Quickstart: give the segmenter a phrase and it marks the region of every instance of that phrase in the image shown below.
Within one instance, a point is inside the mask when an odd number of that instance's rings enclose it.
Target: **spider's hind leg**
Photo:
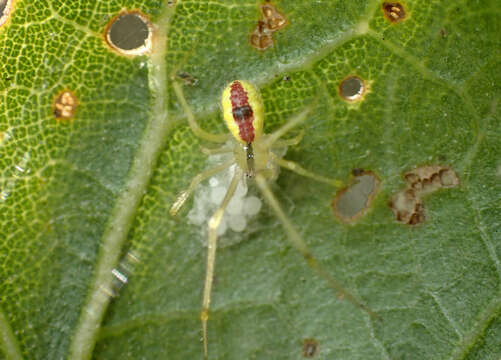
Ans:
[[[297,136],[291,139],[283,140],[280,138],[292,129],[305,121],[312,108],[312,104],[306,108],[306,109],[292,117],[290,120],[281,127],[269,135],[265,140],[265,146],[272,148],[277,148],[285,146],[298,144],[301,140],[304,133],[300,132]],[[272,160],[279,166],[297,173],[302,176],[311,178],[317,181],[326,183],[337,188],[343,186],[343,182],[340,180],[329,178],[306,169],[300,165],[292,161],[283,159],[278,155],[271,153]]]
[[[292,223],[283,211],[280,205],[270,189],[266,179],[262,174],[258,173],[256,176],[256,182],[263,196],[281,222],[288,235],[288,239],[297,250],[300,251],[309,266],[321,277],[329,283],[329,285],[337,291],[339,295],[346,299],[373,317],[379,319],[380,317],[363,304],[341,285],[341,283],[328,273],[317,261]]]

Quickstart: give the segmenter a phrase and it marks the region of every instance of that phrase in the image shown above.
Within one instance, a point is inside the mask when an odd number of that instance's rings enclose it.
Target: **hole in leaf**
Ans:
[[[59,93],[55,99],[53,107],[53,113],[56,119],[65,120],[73,118],[76,112],[78,105],[78,100],[74,93],[69,90],[64,90]]]
[[[439,189],[455,187],[460,183],[456,173],[448,167],[434,165],[430,166],[423,166],[412,170],[404,174],[404,179],[406,182],[406,188],[393,196],[389,203],[390,207],[394,213],[397,221],[410,225],[415,225],[424,222],[425,218],[424,208],[422,202],[422,197]]]
[[[366,87],[364,81],[360,77],[356,76],[349,76],[341,82],[339,86],[339,90],[340,96],[344,99],[348,101],[355,101],[360,100],[366,91]]]
[[[111,20],[106,28],[105,37],[107,44],[115,50],[122,54],[129,55],[141,55],[147,52],[151,49],[152,41],[152,26],[148,17],[140,12],[138,11],[122,12]]]
[[[405,19],[406,15],[406,12],[403,6],[400,2],[384,2],[382,5],[382,9],[386,18],[390,21],[396,23],[394,22],[399,22]]]
[[[4,25],[7,21],[13,7],[13,0],[0,0],[0,26]]]
[[[303,344],[302,355],[306,358],[313,358],[318,352],[318,343],[313,339],[304,339]]]
[[[378,191],[379,187],[380,181],[374,173],[360,169],[355,169],[352,171],[354,178],[351,185],[346,188],[339,190],[333,200],[333,208],[335,215],[344,222],[350,223],[362,216],[370,206]]]

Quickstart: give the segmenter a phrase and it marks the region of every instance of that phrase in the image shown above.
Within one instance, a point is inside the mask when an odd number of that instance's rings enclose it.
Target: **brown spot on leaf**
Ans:
[[[73,118],[76,112],[78,105],[78,100],[74,93],[69,90],[62,90],[56,97],[54,101],[53,108],[53,113],[56,119],[65,120]]]
[[[412,189],[407,189],[397,193],[394,197],[390,200],[389,205],[395,213],[397,221],[401,222],[406,224],[413,225],[420,223],[424,221],[424,209],[422,205],[420,197],[416,196],[416,192]]]
[[[456,174],[451,168],[443,166],[434,165],[430,166],[423,166],[412,170],[404,174],[403,177],[406,182],[406,188],[395,194],[388,204],[396,216],[396,220],[405,224],[414,225],[424,222],[425,218],[424,208],[422,202],[423,196],[442,188],[448,188],[458,186],[459,180]]]
[[[352,175],[355,176],[361,176],[365,171],[364,169],[360,168],[356,168],[352,169]]]
[[[104,36],[106,42],[110,48],[122,55],[142,55],[149,52],[152,46],[153,28],[148,16],[137,10],[123,11],[111,19],[108,23],[105,29]]]
[[[302,354],[305,358],[313,358],[318,352],[318,343],[314,340],[316,339],[306,338],[308,339],[304,339],[303,343]]]
[[[409,186],[420,192],[420,195],[424,195],[441,188],[453,187],[459,184],[459,180],[455,172],[451,168],[435,165],[433,166],[423,166],[410,171],[404,174],[404,178]]]
[[[264,22],[260,20],[253,31],[250,35],[250,42],[251,46],[261,51],[265,50],[273,45],[273,40],[272,33],[266,29]]]
[[[177,74],[177,78],[178,77],[184,81],[185,85],[190,86],[194,86],[198,83],[198,79],[196,78],[192,75],[183,71],[179,71]]]
[[[338,191],[332,202],[333,211],[338,218],[344,222],[351,223],[361,217],[370,208],[371,204],[378,192],[380,181],[376,175],[372,172],[361,169],[355,169],[351,172],[354,176],[351,184],[349,186]]]
[[[261,5],[261,12],[263,17],[263,21],[264,21],[269,31],[274,32],[281,29],[287,25],[287,20],[284,15],[275,8],[270,2]]]
[[[260,6],[262,17],[257,23],[255,29],[251,33],[249,39],[251,46],[259,50],[263,51],[272,46],[273,44],[273,33],[285,27],[288,22],[285,16],[281,12],[277,10],[275,6],[268,1]]]
[[[399,22],[405,19],[407,14],[402,3],[398,2],[384,2],[382,5],[382,9],[384,13],[385,16],[389,21],[394,23]]]

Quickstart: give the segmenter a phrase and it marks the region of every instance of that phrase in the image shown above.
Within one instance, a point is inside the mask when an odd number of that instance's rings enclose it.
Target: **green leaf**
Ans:
[[[384,17],[380,1],[277,1],[276,5],[290,24],[273,34],[275,46],[259,53],[247,41],[260,16],[259,3],[239,1],[178,1],[175,6],[159,1],[17,1],[6,23],[0,27],[0,346],[4,359],[121,359],[202,359],[200,312],[206,262],[205,227],[188,223],[191,199],[175,219],[167,212],[177,195],[208,163],[199,146],[210,146],[192,133],[172,88],[170,76],[181,72],[196,82],[181,82],[189,104],[202,128],[215,133],[225,131],[218,104],[222,88],[233,79],[248,79],[259,86],[265,105],[265,132],[270,132],[313,103],[300,145],[290,147],[285,157],[321,174],[348,182],[353,168],[371,169],[381,180],[381,187],[371,209],[354,224],[343,224],[332,214],[331,203],[336,189],[284,170],[271,188],[323,268],[380,317],[380,321],[338,297],[335,291],[314,273],[291,244],[273,211],[266,205],[243,233],[222,235],[218,251],[209,325],[209,354],[211,359],[301,359],[304,339],[314,339],[319,344],[316,359],[487,359],[501,356],[501,223],[501,121],[499,101],[501,96],[501,12],[498,1],[405,1],[406,19],[393,25]],[[404,188],[403,173],[422,165],[448,165],[459,175],[459,187],[434,192],[423,199],[426,221],[414,227],[398,223],[387,204],[393,195]],[[153,50],[146,56],[121,56],[107,46],[103,38],[107,23],[123,9],[138,9],[154,23]],[[362,101],[349,104],[338,95],[338,84],[350,74],[364,79],[369,87]],[[78,98],[78,109],[72,121],[54,118],[53,100],[67,88]],[[119,291],[110,271],[130,266],[128,284],[112,299],[108,291]],[[127,260],[128,253],[138,257],[138,262]]]

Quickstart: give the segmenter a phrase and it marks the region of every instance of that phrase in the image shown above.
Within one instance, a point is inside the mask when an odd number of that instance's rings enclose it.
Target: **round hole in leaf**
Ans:
[[[0,26],[4,25],[6,23],[12,8],[13,2],[12,0],[0,0]]]
[[[147,52],[151,49],[152,30],[152,26],[147,16],[138,11],[122,12],[110,21],[106,29],[105,37],[108,44],[112,48],[122,54],[129,55],[141,55]]]
[[[339,90],[340,96],[344,99],[348,101],[356,101],[362,98],[366,90],[365,84],[363,80],[357,76],[349,76],[341,82],[339,86]]]

